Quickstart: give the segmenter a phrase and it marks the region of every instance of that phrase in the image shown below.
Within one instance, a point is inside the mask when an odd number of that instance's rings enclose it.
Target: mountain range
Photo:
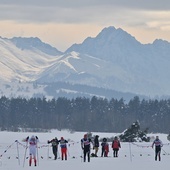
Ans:
[[[148,44],[143,44],[138,41],[131,35],[120,28],[117,29],[112,26],[111,27],[105,28],[95,37],[88,37],[80,44],[74,44],[64,52],[59,51],[57,48],[43,42],[37,37],[34,38],[16,37],[10,39],[0,37],[0,65],[1,69],[0,78],[1,81],[0,86],[1,87],[0,94],[2,95],[15,96],[34,96],[41,95],[53,97],[66,96],[92,96],[94,95],[108,98],[115,97],[120,98],[124,97],[128,99],[133,96],[138,95],[143,97],[168,96],[170,95],[170,90],[169,86],[170,82],[170,67],[170,44],[168,41],[157,39],[152,43]]]

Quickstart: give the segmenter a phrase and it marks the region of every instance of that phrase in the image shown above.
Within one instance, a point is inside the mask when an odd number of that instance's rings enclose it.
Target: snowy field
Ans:
[[[161,156],[162,160],[160,162],[154,160],[154,150],[150,147],[152,143],[144,143],[146,142],[138,143],[121,143],[121,147],[118,158],[113,158],[113,153],[111,147],[110,148],[109,157],[100,157],[101,152],[101,146],[99,149],[98,155],[99,157],[95,158],[91,158],[90,162],[83,162],[82,155],[82,151],[80,145],[80,140],[84,134],[83,132],[79,132],[71,133],[67,131],[58,131],[54,130],[50,133],[26,133],[4,132],[0,132],[0,170],[19,170],[26,169],[24,170],[33,169],[41,170],[54,169],[60,169],[65,170],[70,169],[77,170],[81,169],[82,170],[103,170],[107,169],[132,170],[156,170],[169,170],[170,160],[170,147],[169,142],[166,134],[158,134],[164,145],[162,149]],[[63,137],[67,140],[69,140],[68,147],[68,161],[62,161],[60,158],[54,161],[51,146],[47,144],[47,141],[55,137],[59,138]],[[28,136],[32,136],[33,135],[37,135],[40,141],[38,146],[38,163],[37,167],[29,167],[28,164],[29,150],[26,150],[25,143],[21,141]],[[112,137],[116,135],[112,133],[91,133],[94,135],[99,135],[99,138],[108,137]],[[91,150],[91,154],[95,151]],[[157,134],[153,135],[151,136],[156,136]],[[60,155],[60,149],[59,151],[59,157]],[[23,159],[25,155],[26,159]]]

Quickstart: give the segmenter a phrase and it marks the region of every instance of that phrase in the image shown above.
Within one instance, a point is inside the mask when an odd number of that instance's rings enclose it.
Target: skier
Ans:
[[[157,161],[157,156],[159,159],[160,162],[161,160],[161,155],[160,157],[161,149],[162,145],[163,146],[162,142],[157,135],[156,138],[153,142],[152,144],[152,148],[153,148],[155,144],[155,161]]]
[[[102,148],[101,157],[104,157],[102,156],[107,157],[108,157],[109,148],[109,144],[107,143],[107,139],[105,138],[103,138],[103,140],[101,144]]]
[[[88,158],[88,162],[90,162],[90,156],[91,142],[93,144],[91,139],[89,138],[88,138],[87,134],[85,134],[83,139],[81,139],[81,146],[83,151],[84,157],[84,162],[86,162],[86,154]]]
[[[64,158],[64,156],[66,161],[67,159],[67,144],[69,142],[62,137],[61,138],[58,142],[60,143],[61,151],[61,157],[63,161]]]
[[[50,142],[52,145],[52,149],[54,156],[54,160],[58,159],[57,158],[58,146],[59,143],[57,137],[53,138],[55,139],[49,140],[47,141],[48,145]]]
[[[33,135],[33,137],[32,135],[30,139],[29,136],[26,138],[26,142],[30,143],[29,144],[29,153],[30,157],[29,161],[29,165],[30,167],[32,163],[32,159],[34,159],[34,165],[37,166],[37,162],[36,155],[37,144],[39,141],[38,137]]]
[[[94,139],[94,145],[93,149],[95,150],[95,155],[93,156],[97,157],[98,150],[99,146],[99,139],[98,141],[99,136],[97,134]]]
[[[113,155],[114,157],[118,157],[118,152],[120,147],[121,149],[120,141],[119,141],[117,136],[116,136],[113,141],[112,144],[113,151]]]
[[[109,145],[106,141],[105,148],[105,152],[104,156],[107,157],[108,157],[109,149]]]

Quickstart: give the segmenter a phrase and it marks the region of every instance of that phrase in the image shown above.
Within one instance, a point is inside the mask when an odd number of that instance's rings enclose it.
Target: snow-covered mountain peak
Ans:
[[[57,50],[57,49],[46,43],[42,42],[39,38],[35,37],[25,38],[27,37],[15,37],[11,39],[8,39],[16,45],[16,47],[17,47],[21,49],[22,50],[35,50],[37,49],[43,52],[44,53],[55,56],[60,55],[63,53]]]
[[[135,41],[135,43],[140,43],[135,39],[136,38],[132,36],[122,29],[120,28],[116,29],[115,27],[111,26],[112,27],[105,28],[95,37],[97,38],[93,38],[98,40],[100,39],[104,39],[102,40],[106,42],[110,42],[113,43],[111,42],[116,41],[117,43],[122,41],[126,43],[125,41]]]
[[[126,56],[123,55],[126,53],[126,55],[131,51],[131,52],[134,56],[135,54],[142,45],[142,44],[129,34],[121,29],[120,28],[116,29],[113,27],[107,27],[109,28],[104,28],[96,37],[92,38],[89,37],[84,40],[82,44],[75,44],[70,47],[66,52],[76,51],[77,52],[87,54],[91,56],[92,56],[103,59],[103,60],[114,61],[118,59],[119,58],[121,59],[128,56]]]

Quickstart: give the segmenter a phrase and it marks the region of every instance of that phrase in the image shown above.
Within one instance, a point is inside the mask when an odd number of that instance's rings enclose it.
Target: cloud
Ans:
[[[64,49],[73,43],[81,42],[88,36],[95,36],[105,27],[112,26],[119,27],[125,30],[144,42],[148,39],[147,42],[154,39],[156,37],[170,38],[170,0],[159,1],[161,0],[30,0],[26,1],[22,0],[0,0],[0,36],[5,36],[9,37],[18,36],[37,36],[44,39],[58,47],[62,45]]]
[[[156,0],[47,0],[31,0],[27,1],[19,0],[1,0],[0,5],[6,5],[11,6],[15,5],[24,7],[28,6],[47,7],[52,7],[67,8],[71,8],[75,9],[76,8],[100,6],[107,5],[105,6],[110,6],[114,7],[115,6],[139,9],[159,10],[170,10],[170,1],[168,0],[162,0],[164,1]]]
[[[18,22],[46,22],[69,23],[96,22],[103,22],[100,20],[109,18],[113,19],[113,18],[118,12],[119,16],[124,15],[124,10],[128,11],[132,10],[137,11],[146,11],[153,10],[159,11],[163,10],[165,11],[170,10],[170,1],[168,0],[161,1],[159,0],[101,0],[47,0],[31,0],[27,1],[19,0],[4,0],[0,2],[0,20],[14,20]]]

